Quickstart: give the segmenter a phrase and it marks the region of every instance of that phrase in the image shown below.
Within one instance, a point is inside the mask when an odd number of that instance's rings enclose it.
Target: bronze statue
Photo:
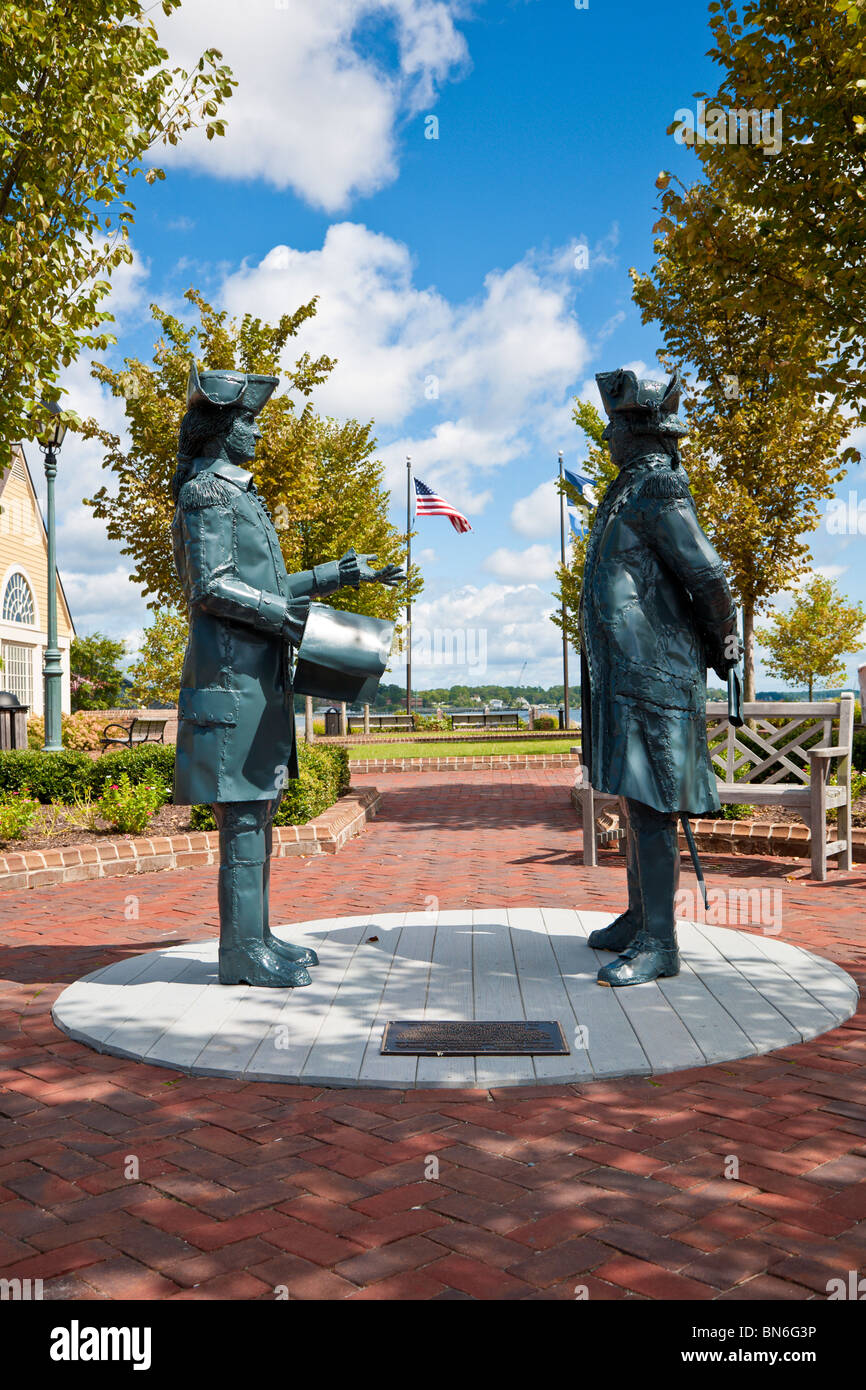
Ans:
[[[220,923],[219,982],[284,987],[310,984],[307,966],[318,964],[315,952],[279,941],[269,930],[268,907],[272,825],[286,781],[298,775],[293,699],[292,653],[302,640],[312,597],[329,595],[341,586],[373,581],[395,586],[405,577],[398,566],[370,567],[375,557],[348,551],[341,559],[288,575],[277,534],[245,463],[252,459],[261,433],[255,420],[278,384],[278,378],[227,370],[199,371],[191,365],[186,412],[181,427],[177,469],[171,484],[176,505],[172,528],[174,559],[190,615],[190,628],[181,681],[174,798],[180,804],[212,803],[221,841],[218,892]]]
[[[723,681],[740,658],[733,601],[720,558],[702,530],[681,462],[678,441],[688,430],[677,414],[683,382],[678,373],[667,383],[642,380],[622,368],[596,377],[609,422],[604,435],[619,471],[598,507],[587,548],[580,608],[581,647],[582,759],[597,790],[618,795],[627,837],[628,909],[610,925],[591,934],[589,946],[619,952],[619,958],[598,971],[599,984],[617,987],[642,983],[680,971],[673,906],[679,875],[677,816],[716,813],[720,806],[706,742],[706,668],[711,666]]]

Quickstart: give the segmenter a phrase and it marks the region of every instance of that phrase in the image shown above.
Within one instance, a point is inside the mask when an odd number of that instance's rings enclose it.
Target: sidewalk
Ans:
[[[195,1079],[101,1055],[65,1039],[50,1022],[50,1003],[67,983],[133,951],[216,935],[215,869],[207,867],[0,895],[0,1277],[43,1278],[45,1298],[272,1298],[280,1285],[294,1298],[574,1298],[581,1288],[592,1298],[823,1298],[829,1280],[866,1267],[866,1011],[822,1039],[764,1057],[654,1079],[494,1093],[337,1091]],[[334,856],[274,862],[272,898],[275,922],[379,910],[536,905],[621,910],[624,891],[622,858],[607,852],[598,871],[581,867],[578,823],[568,799],[572,770],[358,775],[355,785],[380,787],[383,807],[368,831]],[[837,961],[863,985],[866,969],[866,868],[817,884],[804,877],[802,860],[706,858],[709,887],[780,890],[784,937]],[[739,1161],[739,1180],[725,1178],[729,1158]]]

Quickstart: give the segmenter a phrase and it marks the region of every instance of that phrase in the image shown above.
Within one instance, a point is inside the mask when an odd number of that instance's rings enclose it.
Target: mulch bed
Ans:
[[[0,853],[22,853],[30,850],[57,849],[76,846],[95,845],[107,841],[132,840],[140,836],[124,835],[108,826],[94,830],[84,829],[75,823],[81,814],[73,807],[47,806],[40,809],[36,818],[22,838],[13,840],[0,840]],[[149,819],[146,830],[140,833],[149,836],[167,836],[190,832],[190,806],[166,804]]]

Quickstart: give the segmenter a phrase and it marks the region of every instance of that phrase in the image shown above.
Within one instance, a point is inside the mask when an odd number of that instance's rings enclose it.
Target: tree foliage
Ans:
[[[719,291],[713,246],[695,242],[692,233],[711,212],[715,191],[703,184],[689,189],[679,224],[664,216],[657,225],[656,262],[651,274],[632,272],[634,296],[645,322],[658,322],[664,340],[663,363],[689,363],[695,380],[684,406],[691,434],[682,451],[701,522],[721,555],[736,601],[743,609],[746,699],[754,699],[754,620],[777,590],[793,587],[809,567],[809,535],[821,522],[820,504],[830,498],[857,450],[841,447],[852,422],[843,409],[843,391],[831,398],[819,389],[821,364],[828,349],[815,316],[799,315],[784,303],[763,303],[750,264],[731,268],[723,293]],[[744,243],[754,238],[754,216],[746,209],[739,209],[735,220]]]
[[[133,701],[142,707],[152,707],[177,704],[180,689],[182,666],[187,642],[188,624],[186,615],[166,606],[155,611],[152,622],[144,631],[138,659],[130,669],[129,675],[133,683],[131,694]]]
[[[748,283],[755,312],[800,324],[826,346],[810,363],[810,385],[843,400],[866,421],[866,9],[860,0],[743,0],[742,5],[713,3],[709,6],[714,45],[709,54],[722,70],[717,92],[706,96],[708,110],[750,109],[778,113],[783,123],[781,149],[775,155],[756,142],[694,144],[707,194],[695,203],[691,191],[669,182],[663,197],[661,229],[700,262],[714,303],[737,313],[743,285]],[[795,390],[802,384],[803,358],[795,352],[779,354],[778,372]]]
[[[70,660],[71,674],[71,700],[73,711],[116,708],[121,697],[123,673],[121,664],[125,654],[125,642],[110,639],[99,631],[85,637],[74,637],[71,644]]]
[[[144,159],[156,145],[177,144],[187,130],[204,122],[209,138],[224,131],[218,110],[235,85],[217,49],[205,50],[192,72],[170,67],[147,6],[136,0],[24,0],[5,0],[0,35],[0,443],[0,469],[8,466],[12,442],[32,437],[44,420],[43,397],[58,399],[58,373],[84,349],[101,350],[115,340],[107,327],[113,316],[99,306],[109,289],[108,274],[131,256],[128,238],[136,207],[128,196],[128,183],[142,173],[148,182],[164,176],[159,168],[144,169]],[[165,15],[178,8],[182,0],[160,0]]]
[[[807,685],[810,699],[816,682],[832,689],[845,681],[846,669],[841,657],[858,652],[863,645],[866,609],[858,603],[848,603],[829,579],[817,575],[797,596],[789,612],[775,612],[769,627],[759,630],[757,635],[769,654],[767,669],[773,675],[794,686]]]
[[[124,401],[129,444],[93,420],[84,423],[83,434],[100,440],[106,451],[102,465],[113,475],[116,491],[103,484],[93,498],[84,499],[133,563],[131,578],[151,598],[150,607],[184,610],[185,603],[173,564],[170,529],[174,506],[169,484],[176,466],[178,431],[186,406],[187,378],[192,357],[209,368],[231,368],[281,376],[281,387],[258,417],[264,437],[251,468],[258,489],[271,510],[289,572],[299,571],[344,553],[352,544],[358,552],[376,554],[380,565],[405,558],[405,538],[388,520],[389,498],[370,423],[340,422],[317,415],[308,397],[334,366],[333,359],[302,354],[287,372],[281,363],[285,347],[317,309],[315,299],[272,325],[246,314],[239,322],[214,309],[195,289],[185,296],[198,309],[200,322],[193,327],[153,306],[160,332],[151,365],[129,358],[120,370],[96,363],[93,375]],[[333,606],[394,620],[405,602],[405,585],[395,589],[370,584],[339,591],[328,600]],[[413,568],[413,592],[420,591],[420,576]]]

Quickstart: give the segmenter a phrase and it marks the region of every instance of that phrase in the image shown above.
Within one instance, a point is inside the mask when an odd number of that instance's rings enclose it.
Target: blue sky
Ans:
[[[315,401],[325,413],[374,419],[398,525],[405,514],[405,453],[412,453],[416,473],[467,513],[475,530],[459,537],[445,520],[421,520],[415,547],[426,583],[415,617],[429,644],[415,658],[416,685],[446,685],[462,680],[515,682],[528,656],[524,679],[549,685],[561,678],[559,635],[549,620],[558,540],[557,502],[551,483],[560,447],[567,465],[579,466],[583,443],[569,415],[574,394],[595,398],[593,373],[623,365],[654,367],[659,334],[641,325],[630,296],[629,267],[650,268],[659,169],[695,175],[698,163],[665,132],[676,111],[714,83],[704,6],[679,0],[660,8],[629,0],[593,0],[579,10],[572,0],[481,0],[474,4],[411,0],[189,0],[161,32],[173,56],[186,62],[210,44],[220,48],[241,84],[226,109],[228,136],[210,143],[194,134],[165,160],[166,182],[136,189],[135,266],[118,277],[114,297],[119,343],[114,357],[151,355],[150,302],[178,311],[191,284],[231,311],[273,318],[319,292],[320,312],[296,341],[298,349],[335,355],[340,364]],[[135,638],[148,617],[123,560],[79,500],[101,481],[98,451],[70,437],[62,457],[59,560],[78,629]],[[815,563],[853,597],[866,598],[860,537],[830,535],[823,528],[814,539]],[[120,430],[122,417],[80,362],[67,379],[70,404]],[[457,638],[436,642],[435,632],[468,633],[465,661]],[[579,245],[589,247],[589,268],[574,264]],[[840,492],[859,486],[852,474]]]

